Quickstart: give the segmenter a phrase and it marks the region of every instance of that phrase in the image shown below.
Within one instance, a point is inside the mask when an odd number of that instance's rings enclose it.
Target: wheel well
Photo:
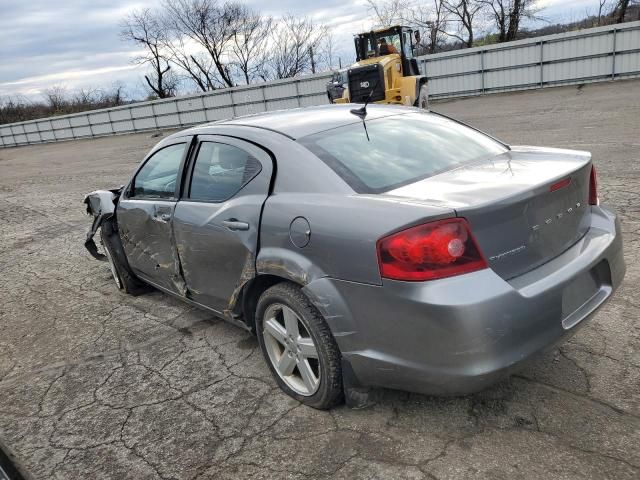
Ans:
[[[243,321],[250,327],[251,331],[255,333],[255,313],[258,301],[263,292],[274,285],[283,282],[291,282],[288,279],[274,275],[266,274],[262,275],[259,275],[246,284],[243,290],[241,302],[242,314]]]

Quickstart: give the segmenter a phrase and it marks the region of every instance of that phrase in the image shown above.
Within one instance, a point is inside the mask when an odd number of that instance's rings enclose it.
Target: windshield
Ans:
[[[492,157],[507,151],[505,146],[488,136],[454,121],[435,114],[414,112],[407,114],[385,117],[366,121],[370,141],[361,122],[325,131],[302,138],[298,141],[321,159],[352,187],[357,193],[377,193],[389,191],[461,165]]]

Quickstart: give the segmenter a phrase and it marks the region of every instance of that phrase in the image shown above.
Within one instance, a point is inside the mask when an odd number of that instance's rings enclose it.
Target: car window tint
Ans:
[[[186,144],[182,143],[166,147],[156,152],[144,165],[136,175],[132,192],[131,197],[166,198],[170,198],[174,197],[178,173]]]
[[[369,139],[361,122],[354,123],[301,138],[300,142],[324,161],[358,193],[378,193],[391,190],[467,163],[494,156],[507,151],[506,147],[488,136],[454,121],[434,114],[417,112],[368,120],[366,124]]]
[[[261,163],[245,151],[232,145],[212,142],[204,142],[200,144],[193,171],[190,189],[189,198],[193,200],[219,202],[229,199],[261,171]]]

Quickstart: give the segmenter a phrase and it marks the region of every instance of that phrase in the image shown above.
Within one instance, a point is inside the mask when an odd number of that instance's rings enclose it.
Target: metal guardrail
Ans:
[[[474,48],[418,57],[421,70],[429,78],[429,97],[443,98],[546,87],[550,86],[640,77],[640,21],[633,22]],[[182,127],[253,113],[327,103],[326,85],[330,72],[311,76],[219,90],[200,94],[174,98],[4,125],[0,125],[0,148],[15,146]]]
[[[640,21],[639,21],[535,38],[420,57],[421,72],[429,78],[429,98],[445,98],[580,83],[636,77],[640,76]]]
[[[6,147],[140,132],[171,128],[178,128],[242,115],[282,109],[308,106],[327,103],[326,84],[332,73],[324,73],[316,75],[247,86],[236,87],[199,94],[109,108],[4,125],[0,125],[0,147]]]

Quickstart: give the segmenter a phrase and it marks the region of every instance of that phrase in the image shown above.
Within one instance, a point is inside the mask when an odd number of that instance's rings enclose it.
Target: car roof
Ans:
[[[360,118],[350,111],[355,108],[361,108],[363,105],[351,104],[333,104],[328,105],[298,108],[268,112],[232,118],[198,126],[190,130],[197,134],[215,133],[216,127],[221,126],[248,126],[277,132],[287,136],[292,139],[296,139],[333,128],[360,122]],[[409,113],[414,110],[405,106],[369,104],[367,108],[367,120],[389,116]]]

